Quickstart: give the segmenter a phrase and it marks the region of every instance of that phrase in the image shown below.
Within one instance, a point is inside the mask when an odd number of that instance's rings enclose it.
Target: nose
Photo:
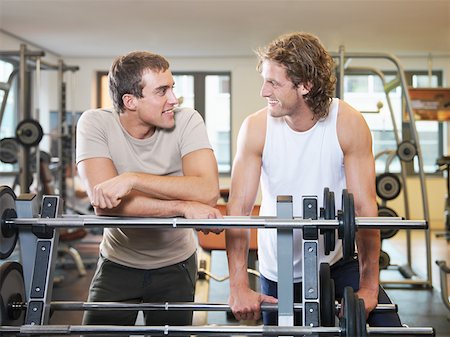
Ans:
[[[178,104],[178,99],[175,94],[173,90],[170,90],[168,98],[168,102],[171,104]]]
[[[266,82],[264,82],[261,88],[260,92],[260,96],[264,97],[268,97],[272,94],[271,93],[269,86]]]

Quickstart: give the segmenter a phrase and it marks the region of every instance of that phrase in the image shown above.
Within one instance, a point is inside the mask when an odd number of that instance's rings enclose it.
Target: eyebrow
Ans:
[[[173,87],[174,85],[174,84],[172,85],[166,85],[160,86],[154,89],[153,92],[161,92],[161,91],[169,89]]]

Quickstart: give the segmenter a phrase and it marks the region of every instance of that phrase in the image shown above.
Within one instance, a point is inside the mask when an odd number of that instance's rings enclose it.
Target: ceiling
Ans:
[[[331,0],[274,0],[270,1],[244,0],[237,1],[229,0],[22,0],[0,0],[0,31],[32,43],[47,51],[63,57],[112,57],[133,50],[150,50],[171,57],[239,57],[252,56],[255,48],[265,44],[280,34],[292,31],[309,31],[319,36],[328,50],[337,51],[343,44],[348,52],[387,52],[399,55],[424,55],[428,54],[450,56],[450,0],[349,0],[345,1]]]

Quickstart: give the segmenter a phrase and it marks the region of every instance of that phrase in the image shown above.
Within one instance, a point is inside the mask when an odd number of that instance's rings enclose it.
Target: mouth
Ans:
[[[274,106],[278,104],[279,102],[278,100],[268,99],[267,102],[269,106]]]
[[[170,109],[165,110],[161,113],[164,115],[169,116],[173,116],[174,114],[174,109],[172,108]]]

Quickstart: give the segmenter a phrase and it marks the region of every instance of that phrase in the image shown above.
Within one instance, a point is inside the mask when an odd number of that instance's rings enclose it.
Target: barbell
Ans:
[[[25,301],[25,286],[22,266],[19,262],[13,261],[7,261],[0,265],[0,325],[21,325],[25,323],[25,318],[23,314],[26,310],[29,304]],[[52,311],[83,311],[87,310],[96,311],[109,310],[132,311],[140,310],[155,311],[231,311],[229,304],[217,303],[196,303],[192,302],[160,303],[134,303],[112,302],[90,302],[68,301],[54,301],[49,304]],[[334,284],[331,278],[329,264],[325,263],[321,263],[319,270],[319,275],[321,294],[320,300],[321,316],[321,322],[323,326],[334,326],[336,313],[340,311],[341,305],[335,300],[334,289]],[[378,311],[397,311],[397,306],[393,304],[380,304],[373,310]],[[264,303],[260,306],[262,311],[278,311],[278,305],[274,304]],[[303,303],[293,303],[294,311],[301,311],[303,308]]]
[[[342,196],[342,208],[334,217],[329,214],[332,219],[308,219],[300,218],[286,219],[274,217],[240,217],[226,216],[222,219],[157,218],[118,217],[87,215],[65,215],[55,218],[18,218],[15,206],[16,195],[8,186],[0,186],[0,212],[1,216],[0,225],[0,258],[5,259],[13,252],[18,236],[18,227],[27,226],[43,228],[106,227],[151,228],[221,228],[282,228],[301,229],[305,226],[313,226],[328,231],[330,236],[337,229],[342,242],[344,259],[349,259],[353,257],[355,248],[355,234],[358,229],[367,229],[371,228],[380,229],[386,228],[407,229],[425,229],[429,226],[425,220],[405,220],[398,218],[356,217],[354,204],[353,195],[344,189]],[[326,198],[324,208],[324,213],[330,212],[331,202]],[[327,248],[328,251],[334,249],[334,245]],[[330,245],[334,241],[334,237],[330,240]]]
[[[14,261],[7,261],[0,266],[1,275],[0,292],[0,334],[5,327],[20,326],[24,323],[24,313],[28,305],[36,305],[32,303],[28,304],[24,302],[25,294],[22,265]],[[134,311],[139,310],[162,311],[182,310],[199,311],[230,311],[229,305],[217,303],[195,303],[191,302],[163,303],[134,303],[112,302],[96,302],[92,303],[84,302],[59,301],[50,303],[50,310],[70,311],[79,310],[109,310]],[[350,287],[344,291],[344,298],[343,303],[350,303],[349,308],[345,309],[344,317],[349,317],[345,321],[340,323],[344,330],[349,332],[348,336],[353,336],[355,327],[365,327],[365,320],[364,303],[360,304],[364,310],[355,307],[354,301],[348,298],[353,298],[353,292]],[[332,296],[324,296],[321,300],[321,320],[322,326],[329,327],[334,327],[336,313],[340,311],[341,305],[336,303],[334,299],[334,291],[331,291]],[[320,285],[324,292],[320,294],[326,294],[329,290],[328,286],[332,284],[329,271],[329,265],[326,263],[321,263],[319,271]],[[274,304],[263,303],[260,310],[267,311],[278,311],[278,305]],[[394,310],[398,308],[394,305],[384,304],[386,305],[380,305],[375,309],[379,311]],[[300,303],[293,303],[295,311],[303,310],[303,305]],[[352,317],[356,315],[360,315],[360,317]],[[39,332],[45,333],[41,329]],[[12,331],[7,328],[8,332]],[[95,332],[96,327],[93,328]]]

